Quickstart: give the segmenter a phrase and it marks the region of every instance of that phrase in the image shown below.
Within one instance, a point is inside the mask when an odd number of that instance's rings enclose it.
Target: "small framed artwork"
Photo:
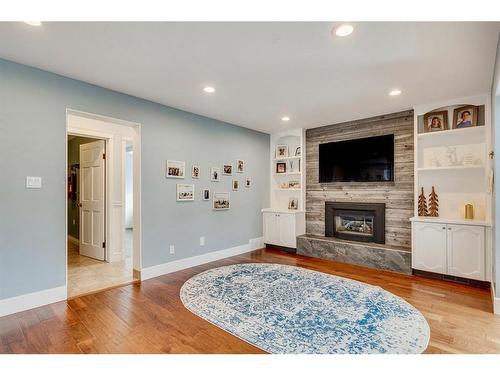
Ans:
[[[213,209],[216,210],[226,210],[230,209],[230,193],[228,192],[214,192],[213,195]]]
[[[286,163],[276,163],[276,172],[277,174],[282,173],[286,173]]]
[[[224,164],[223,167],[223,174],[226,175],[232,175],[232,167],[234,167],[230,164]]]
[[[301,148],[300,146],[296,148],[295,152],[295,156],[301,156]]]
[[[177,184],[177,201],[194,201],[194,185],[192,184]]]
[[[199,178],[200,176],[200,167],[195,165],[193,165],[192,168],[192,178]]]
[[[210,199],[210,190],[206,188],[204,189],[203,189],[202,193],[202,197],[203,201],[209,201]]]
[[[435,112],[429,112],[424,115],[424,132],[434,132],[446,130],[448,129],[448,111],[437,111]]]
[[[183,179],[185,176],[185,162],[181,161],[167,160],[166,163],[166,177],[169,178],[174,178]]]
[[[471,105],[466,106],[454,109],[453,121],[452,128],[457,129],[465,128],[477,126],[478,114],[478,107]]]
[[[297,210],[298,208],[298,198],[289,198],[288,209],[291,210]]]
[[[239,180],[232,180],[232,190],[234,191],[238,191],[239,189]]]
[[[281,158],[285,158],[288,157],[288,145],[277,145],[276,148],[276,157],[277,159]]]
[[[246,177],[245,182],[245,186],[246,188],[250,188],[251,186],[251,179],[250,177]]]
[[[244,161],[242,160],[237,160],[237,172],[240,173],[244,173]]]
[[[220,168],[218,167],[212,167],[211,170],[211,181],[216,182],[220,181]]]

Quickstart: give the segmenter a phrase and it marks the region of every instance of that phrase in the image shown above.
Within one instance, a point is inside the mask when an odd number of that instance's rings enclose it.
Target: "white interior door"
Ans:
[[[105,161],[104,157],[105,153],[105,140],[98,141],[80,145],[80,250],[80,254],[100,260],[105,260]]]

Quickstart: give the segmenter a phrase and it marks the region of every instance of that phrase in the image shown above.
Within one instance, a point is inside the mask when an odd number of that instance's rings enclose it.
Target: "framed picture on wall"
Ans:
[[[185,176],[185,162],[181,161],[167,160],[166,163],[166,177],[169,178],[174,178],[183,179]]]
[[[211,170],[211,181],[216,182],[220,181],[220,176],[221,172],[219,167],[212,167]]]
[[[210,199],[210,190],[208,188],[204,188],[206,189],[203,189],[202,193],[202,197],[203,201],[209,201]]]
[[[289,198],[288,209],[291,210],[297,210],[298,208],[298,198]]]
[[[245,183],[245,187],[248,188],[252,187],[251,186],[251,179],[250,177],[246,177]]]
[[[194,185],[192,184],[177,184],[177,201],[194,201]]]
[[[192,168],[192,178],[196,178],[196,179],[200,177],[200,167],[196,165],[193,165]]]
[[[223,167],[223,175],[232,175],[232,170],[233,166],[230,164],[224,164]]]
[[[243,173],[244,171],[244,161],[242,160],[237,160],[237,172],[239,173]]]
[[[278,174],[282,173],[286,173],[286,163],[276,163],[276,173]]]
[[[288,145],[277,145],[276,148],[276,152],[275,156],[278,160],[280,158],[284,158],[288,157]]]
[[[458,129],[472,127],[477,126],[478,116],[478,106],[469,105],[458,108],[454,109],[453,122],[452,129]]]
[[[424,115],[424,132],[434,132],[446,130],[448,129],[448,111],[436,111],[434,112],[429,112]]]
[[[226,210],[230,209],[230,193],[228,192],[214,192],[213,195],[213,209],[216,210]]]
[[[232,183],[232,190],[234,191],[238,191],[239,189],[239,180],[233,180]]]

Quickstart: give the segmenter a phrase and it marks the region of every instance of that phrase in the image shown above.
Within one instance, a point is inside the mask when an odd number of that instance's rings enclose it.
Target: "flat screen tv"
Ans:
[[[319,183],[342,182],[365,182],[394,181],[394,134],[381,136],[320,144],[319,147]]]

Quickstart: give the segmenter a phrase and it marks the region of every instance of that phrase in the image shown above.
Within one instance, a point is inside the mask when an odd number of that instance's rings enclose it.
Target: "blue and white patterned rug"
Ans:
[[[378,287],[345,278],[330,275],[297,267],[275,264],[239,264],[212,269],[194,276],[183,285],[180,294],[182,302],[190,311],[245,341],[271,353],[333,353],[346,354],[369,353],[402,353],[411,354],[423,352],[429,343],[430,328],[421,313],[402,299]]]

